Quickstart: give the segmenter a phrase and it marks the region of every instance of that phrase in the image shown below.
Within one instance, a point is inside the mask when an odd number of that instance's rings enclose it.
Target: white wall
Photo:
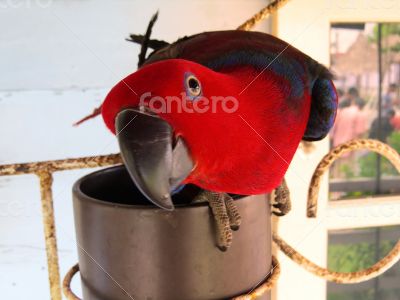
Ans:
[[[135,70],[139,47],[124,41],[130,32],[143,33],[150,17],[158,8],[161,12],[153,34],[157,38],[172,41],[182,36],[208,30],[231,29],[235,28],[266,4],[264,0],[195,0],[191,1],[67,0],[0,0],[0,128],[0,164],[113,153],[118,151],[114,137],[107,132],[100,119],[90,121],[76,129],[70,125],[99,105],[109,89],[118,81]],[[45,254],[42,233],[38,183],[34,176],[0,177],[0,290],[4,299],[49,299]],[[77,261],[72,215],[71,194],[71,184],[89,170],[56,173],[54,195],[62,274]],[[266,31],[267,22],[257,28]]]

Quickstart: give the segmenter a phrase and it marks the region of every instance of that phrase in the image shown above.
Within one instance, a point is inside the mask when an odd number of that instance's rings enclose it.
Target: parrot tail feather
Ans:
[[[308,122],[306,131],[303,137],[303,140],[310,141],[317,141],[323,139],[327,135],[335,120],[338,103],[337,93],[334,84],[330,78],[319,77],[314,83],[312,89],[312,103],[309,120]]]
[[[148,40],[148,48],[150,48],[157,51],[158,50],[167,46],[170,45],[168,42],[161,40],[152,39]],[[144,41],[145,38],[144,35],[141,35],[131,34],[129,39],[127,39],[125,40],[131,42],[136,43],[142,45]]]
[[[95,108],[91,114],[81,119],[73,124],[73,126],[78,126],[90,119],[94,118],[101,114],[101,104],[99,107]]]
[[[144,63],[146,60],[147,48],[148,50],[150,38],[152,31],[152,29],[154,25],[157,20],[158,16],[158,10],[152,17],[149,23],[145,34],[142,41],[141,47],[141,51],[139,54],[138,68],[139,67],[141,67]]]

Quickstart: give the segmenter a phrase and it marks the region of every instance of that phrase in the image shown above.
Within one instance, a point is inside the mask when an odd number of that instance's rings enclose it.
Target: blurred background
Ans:
[[[336,123],[331,133],[331,146],[335,146],[354,138],[373,138],[387,143],[399,152],[400,146],[400,23],[364,22],[366,23],[332,23],[330,32],[331,44],[331,68],[337,77],[335,81],[339,96],[339,108]],[[337,160],[330,174],[330,192],[332,200],[365,198],[374,195],[397,195],[400,190],[400,178],[396,170],[389,161],[373,153],[358,151]],[[371,265],[390,251],[400,236],[400,226],[391,226],[337,231],[332,231],[329,235],[329,251],[328,264],[333,269],[344,272],[357,271]],[[400,299],[400,265],[399,263],[381,278],[353,286],[329,285],[329,299]]]
[[[288,183],[293,196],[293,212],[275,223],[280,234],[299,251],[317,263],[337,271],[356,271],[370,266],[389,251],[400,236],[400,199],[397,195],[400,189],[398,174],[387,161],[367,152],[357,152],[337,161],[321,187],[319,218],[312,220],[305,218],[307,188],[314,168],[330,147],[357,137],[377,138],[388,143],[400,152],[400,1],[322,0],[292,0],[277,13],[257,26],[255,30],[271,33],[285,40],[332,69],[340,95],[340,107],[336,125],[330,137],[317,144],[311,154],[299,150],[287,174]],[[268,0],[151,0],[0,0],[0,147],[0,164],[89,156],[119,152],[116,140],[105,128],[99,117],[78,127],[72,124],[98,107],[111,87],[122,78],[136,70],[139,47],[124,40],[131,33],[144,33],[151,16],[159,9],[160,15],[153,31],[153,37],[171,42],[180,37],[204,31],[234,29],[266,5]],[[38,180],[33,176],[0,177],[0,291],[5,299],[49,299],[46,259],[41,218]],[[395,267],[378,279],[355,285],[328,284],[303,270],[281,255],[282,275],[272,297],[279,300],[303,299],[316,300],[400,300],[400,265]],[[94,170],[80,170],[56,173],[53,191],[57,226],[57,234],[62,277],[77,260],[70,187],[80,177]],[[74,280],[73,287],[79,295],[79,280]]]

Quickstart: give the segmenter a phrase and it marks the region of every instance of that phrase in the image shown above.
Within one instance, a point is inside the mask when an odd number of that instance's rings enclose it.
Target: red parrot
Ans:
[[[287,43],[267,33],[236,31],[208,32],[186,37],[168,45],[161,43],[160,49],[155,50],[138,70],[124,79],[112,88],[102,105],[102,115],[106,125],[118,138],[122,156],[128,171],[138,187],[149,200],[160,207],[171,210],[174,206],[170,195],[177,187],[186,184],[193,184],[218,196],[222,193],[249,195],[269,193],[280,184],[301,140],[316,141],[325,137],[334,122],[337,106],[337,97],[331,74],[325,67]],[[218,201],[223,201],[222,195]]]

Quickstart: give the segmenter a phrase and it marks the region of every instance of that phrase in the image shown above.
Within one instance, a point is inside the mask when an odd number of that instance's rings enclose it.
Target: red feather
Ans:
[[[112,89],[102,106],[102,115],[107,126],[115,133],[114,122],[116,116],[123,108],[139,106],[139,95],[150,91],[153,96],[178,96],[185,91],[183,84],[185,73],[192,72],[202,84],[203,95],[209,99],[213,96],[234,96],[238,101],[238,110],[233,113],[226,113],[220,108],[214,113],[210,111],[203,113],[179,113],[175,106],[170,113],[159,113],[160,117],[170,123],[176,134],[182,136],[189,148],[196,167],[187,179],[185,183],[193,183],[207,190],[240,194],[259,194],[269,192],[279,185],[299,144],[305,131],[311,106],[311,97],[306,88],[301,101],[287,102],[291,92],[291,86],[288,80],[267,69],[242,93],[247,85],[259,72],[250,66],[237,67],[224,73],[217,72],[193,62],[179,59],[170,59],[151,64],[130,75]],[[186,106],[194,105],[192,101],[187,101]]]

